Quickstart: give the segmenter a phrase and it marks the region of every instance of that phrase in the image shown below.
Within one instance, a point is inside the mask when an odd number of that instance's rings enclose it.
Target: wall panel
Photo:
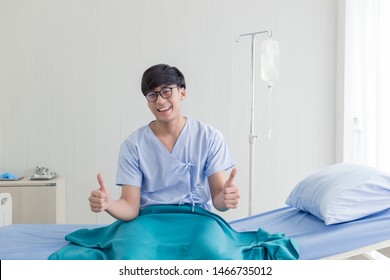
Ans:
[[[238,44],[234,39],[238,34],[263,30],[272,30],[274,38],[280,42],[280,80],[274,84],[270,116],[268,112],[267,88],[260,78],[260,44],[263,38],[257,38],[256,115],[256,131],[260,136],[255,146],[255,213],[283,206],[287,194],[298,181],[311,172],[334,161],[336,38],[337,1],[319,0],[314,1],[304,0],[182,1],[176,0],[116,1],[98,0],[66,1],[24,0],[12,1],[0,0],[0,126],[0,172],[7,171],[29,176],[37,165],[46,165],[66,178],[67,223],[106,223],[113,220],[106,214],[98,215],[90,212],[87,199],[91,190],[97,186],[96,173],[101,172],[115,197],[119,196],[119,188],[115,187],[116,161],[120,143],[134,130],[153,119],[140,90],[141,75],[146,68],[156,63],[167,63],[179,67],[186,76],[188,91],[183,110],[188,117],[199,119],[220,129],[224,135],[239,169],[236,183],[241,189],[242,198],[239,209],[222,214],[227,220],[248,215],[248,188],[249,132],[251,83],[250,76],[250,38],[242,38]],[[269,122],[273,131],[271,139],[266,137]]]

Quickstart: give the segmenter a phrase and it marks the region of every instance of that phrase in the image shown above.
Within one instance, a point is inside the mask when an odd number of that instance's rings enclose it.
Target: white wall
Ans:
[[[275,84],[273,92],[272,115],[267,115],[266,87],[257,76],[256,119],[255,132],[262,135],[255,145],[255,194],[254,214],[283,206],[288,193],[299,180],[316,169],[333,163],[335,159],[335,140],[336,54],[337,0],[261,0],[219,1],[143,0],[132,1],[60,0],[0,0],[0,172],[6,171],[28,176],[32,174],[36,165],[47,166],[66,178],[67,223],[105,223],[112,220],[105,214],[90,213],[87,199],[91,189],[96,187],[96,173],[101,172],[116,197],[120,190],[115,186],[116,160],[120,143],[129,133],[152,119],[140,90],[140,79],[144,70],[153,64],[162,62],[177,66],[185,74],[188,86],[188,97],[184,105],[185,115],[209,123],[222,131],[238,165],[239,173],[236,182],[241,188],[242,198],[240,208],[223,214],[228,220],[247,215],[249,146],[248,141],[250,114],[250,38],[241,38],[238,44],[234,39],[238,34],[263,30],[272,30],[273,36],[280,43],[280,79]],[[269,118],[273,132],[271,139],[266,138]],[[258,37],[258,47],[263,38]]]

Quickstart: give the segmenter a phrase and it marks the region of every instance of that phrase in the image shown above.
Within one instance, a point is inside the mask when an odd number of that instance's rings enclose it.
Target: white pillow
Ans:
[[[311,213],[324,221],[327,225],[351,221],[390,208],[390,174],[385,173],[375,168],[356,164],[340,163],[325,168],[308,176],[296,185],[286,200],[286,204]]]

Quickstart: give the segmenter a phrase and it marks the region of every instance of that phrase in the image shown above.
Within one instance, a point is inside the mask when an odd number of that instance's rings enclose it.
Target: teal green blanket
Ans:
[[[129,222],[117,221],[107,226],[91,229],[81,229],[71,233],[64,238],[71,243],[49,256],[49,259],[69,259],[73,260],[88,259],[147,260],[225,260],[229,259],[244,260],[298,259],[299,255],[297,250],[298,246],[292,239],[285,237],[283,233],[270,234],[260,228],[257,232],[236,232],[222,217],[196,206],[193,210],[191,205],[176,206],[172,205],[159,205],[149,207],[142,210],[137,218]]]

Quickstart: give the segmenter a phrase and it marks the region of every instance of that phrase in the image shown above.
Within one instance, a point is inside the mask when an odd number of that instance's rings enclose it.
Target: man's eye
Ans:
[[[161,92],[162,95],[166,95],[170,94],[170,89],[163,89]]]

